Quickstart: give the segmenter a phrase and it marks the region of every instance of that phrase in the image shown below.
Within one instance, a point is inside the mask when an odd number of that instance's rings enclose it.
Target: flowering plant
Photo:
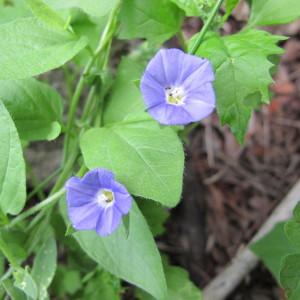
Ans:
[[[191,282],[183,269],[172,266],[157,248],[154,237],[162,233],[169,208],[175,207],[181,199],[184,168],[184,153],[183,142],[190,131],[215,110],[223,125],[228,125],[239,143],[243,144],[252,111],[269,102],[269,86],[272,82],[270,71],[275,65],[270,58],[281,54],[282,50],[277,44],[286,37],[272,35],[256,26],[287,23],[299,17],[299,2],[292,0],[279,4],[277,0],[251,0],[250,17],[243,30],[233,35],[222,36],[219,31],[237,5],[239,0],[121,0],[91,0],[87,1],[65,0],[0,0],[0,202],[1,298],[6,299],[119,299],[128,289],[139,299],[201,299],[201,291]],[[63,141],[60,166],[42,180],[36,178],[25,151],[40,140],[49,143]],[[203,24],[202,29],[188,40],[183,35],[181,29],[184,17],[201,17]],[[117,42],[131,48],[128,55],[118,57]],[[167,50],[163,43],[175,36],[179,44]],[[129,289],[122,281],[132,284]],[[49,160],[46,153],[44,159]]]

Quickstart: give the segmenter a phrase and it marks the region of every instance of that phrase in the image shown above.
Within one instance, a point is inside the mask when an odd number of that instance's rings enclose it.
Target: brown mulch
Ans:
[[[203,287],[218,274],[237,252],[241,246],[247,243],[300,176],[300,22],[288,25],[266,28],[276,34],[283,34],[291,37],[284,45],[285,51],[272,87],[273,99],[271,105],[262,107],[259,111],[255,112],[250,123],[245,145],[242,147],[238,145],[227,127],[221,127],[216,115],[207,120],[191,133],[189,143],[186,149],[187,156],[183,202],[172,211],[171,217],[167,224],[167,232],[158,242],[160,249],[168,253],[173,263],[181,265],[189,271],[191,278],[198,286]],[[227,300],[252,299],[260,300],[283,299],[283,295],[268,271],[261,265],[255,269],[235,292]],[[241,21],[235,16],[225,27],[226,33],[235,32]],[[199,26],[199,22],[190,19],[185,28],[194,31],[193,26]]]

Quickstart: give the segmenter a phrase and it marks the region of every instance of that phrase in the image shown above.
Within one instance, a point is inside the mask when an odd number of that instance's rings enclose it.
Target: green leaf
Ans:
[[[167,206],[174,206],[179,202],[182,188],[182,183],[184,156],[182,145],[177,136],[171,128],[160,128],[155,121],[144,121],[140,120],[136,121],[134,119],[130,122],[118,123],[114,126],[109,128],[96,128],[88,130],[82,137],[80,141],[81,148],[86,166],[91,169],[99,167],[105,168],[114,172],[118,180],[127,187],[128,191],[132,194],[157,201]]]
[[[223,18],[225,19],[223,20],[227,20],[227,19],[230,15],[239,2],[239,0],[226,0],[225,4],[225,8],[226,12]]]
[[[270,69],[273,65],[268,58],[271,55],[280,54],[284,51],[275,44],[284,38],[280,36],[274,36],[264,31],[252,30],[248,30],[234,35],[222,37],[216,35],[212,35],[203,42],[197,51],[197,55],[209,58],[214,67],[216,79],[214,84],[217,98],[217,110],[221,120],[222,124],[228,124],[239,142],[243,143],[249,120],[254,109],[261,103],[269,103],[269,86],[273,81],[270,73]]]
[[[164,300],[166,295],[166,285],[160,256],[150,231],[143,216],[134,202],[130,214],[130,225],[129,236],[127,237],[126,231],[123,225],[120,225],[118,229],[111,235],[103,238],[99,236],[93,231],[78,231],[73,235],[85,252],[104,269],[118,277],[123,279],[145,290],[154,296],[157,300]],[[65,206],[65,201],[61,203]]]
[[[299,287],[300,275],[300,253],[295,253],[297,254],[292,254],[285,257],[282,263],[282,267],[280,271],[280,282],[282,286],[285,290],[287,294],[289,299],[293,297],[294,298],[296,293],[300,297],[300,293],[299,293],[297,288]],[[294,299],[299,299],[300,298],[296,298]]]
[[[39,295],[38,299],[41,300],[48,299],[47,289],[51,283],[56,271],[56,264],[57,256],[56,243],[53,235],[46,240],[39,250],[35,258],[33,267],[32,272],[32,276],[37,284],[38,288],[38,295]]]
[[[26,0],[26,2],[32,10],[33,14],[43,22],[51,27],[52,27],[59,30],[65,30],[66,24],[66,23],[59,14],[58,14],[51,8],[42,0]]]
[[[34,300],[37,300],[38,298],[38,291],[37,286],[34,280],[30,274],[29,273],[27,268],[25,269],[19,268],[19,269],[15,271],[13,275],[14,275],[15,281],[14,286],[18,288],[22,291],[30,298]]]
[[[170,0],[174,3],[185,12],[186,16],[200,16],[201,13],[200,8],[200,2],[197,0]]]
[[[26,240],[26,237],[22,232],[14,230],[9,230],[1,229],[0,234],[0,249],[3,254],[11,265],[15,268],[17,268],[27,257],[27,253],[24,245]]]
[[[0,102],[0,171],[0,205],[1,209],[5,214],[9,213],[15,215],[21,211],[25,204],[26,199],[25,176],[25,165],[21,146],[18,134],[10,115],[1,101]]]
[[[165,230],[164,225],[165,222],[169,216],[169,212],[164,207],[157,203],[146,199],[138,199],[137,203],[147,222],[153,235],[155,236],[163,234]]]
[[[251,249],[264,263],[278,281],[279,283],[279,274],[281,266],[282,259],[287,255],[293,252],[297,252],[298,250],[296,247],[289,243],[284,233],[284,223],[280,223],[276,225],[272,231],[257,242],[251,245]]]
[[[69,295],[73,295],[74,294],[82,288],[82,284],[80,274],[81,273],[77,270],[69,269],[64,266],[60,265],[59,265],[56,272],[55,277],[51,286],[52,290],[55,291],[55,295],[61,299],[62,298],[67,294]]]
[[[190,281],[188,273],[182,268],[168,265],[165,264],[164,267],[167,283],[168,289],[168,295],[167,300],[195,300],[195,299],[199,300],[203,299],[201,291]],[[137,290],[137,295],[139,300],[154,300],[154,298],[148,294],[140,290]]]
[[[14,286],[12,280],[8,278],[2,281],[1,282],[2,286],[4,287],[5,291],[9,297],[13,300],[27,300],[27,298],[25,294],[19,289]]]
[[[0,71],[0,80],[11,79],[20,79],[34,76],[59,67],[63,65],[77,54],[81,50],[86,46],[87,40],[84,38],[77,39],[75,35],[68,32],[60,31],[56,31],[42,23],[37,18],[25,18],[0,25],[0,54],[1,52],[0,61],[1,68]]]
[[[154,43],[161,43],[172,37],[174,35],[180,30],[182,15],[181,11],[172,3],[168,0],[154,0],[150,1],[138,0],[123,0],[120,15],[121,27],[120,38],[126,39],[145,38]]]
[[[46,3],[55,9],[60,10],[68,9],[73,8],[79,8],[81,9],[88,14],[92,16],[99,17],[107,15],[115,6],[118,2],[118,0],[64,0],[66,1],[58,0],[46,0]]]
[[[94,277],[88,280],[87,286],[84,289],[84,297],[82,297],[86,300],[120,300],[120,295],[121,289],[120,280],[114,276],[109,273],[102,270],[100,271],[98,271]]]
[[[0,10],[0,24],[2,24],[13,21],[19,18],[27,17],[31,16],[31,14],[29,10],[24,6],[23,5],[20,5],[16,6],[9,6],[1,7]]]
[[[300,203],[298,203],[298,204],[294,210],[294,215],[292,219],[286,222],[285,227],[285,233],[289,241],[294,245],[298,247],[298,248],[300,252]]]
[[[141,77],[143,69],[138,63],[128,57],[124,57],[119,65],[116,79],[115,79],[111,95],[106,103],[103,115],[104,123],[107,124],[125,120],[134,115],[137,115],[144,112],[146,108],[145,107],[139,88],[135,84],[134,80]]]
[[[263,0],[265,1],[259,0],[251,0],[251,14],[249,22],[249,26],[268,25],[284,24],[300,18],[300,0]]]
[[[14,121],[21,139],[30,141],[41,140],[45,139],[50,140],[55,139],[60,134],[62,118],[62,100],[59,94],[51,87],[34,79],[27,79],[23,80],[6,80],[0,81],[0,102],[2,100]]]

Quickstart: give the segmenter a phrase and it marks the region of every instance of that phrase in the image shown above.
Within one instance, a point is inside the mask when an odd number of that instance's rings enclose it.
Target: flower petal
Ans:
[[[67,197],[66,195],[68,206],[76,207],[84,205],[92,201],[93,201],[98,189],[96,187],[84,184],[80,179],[76,177],[72,177],[67,181],[65,186],[67,191]]]
[[[177,106],[168,104],[163,104],[153,107],[148,110],[149,114],[161,124],[166,125],[184,125],[190,123],[191,121],[192,123],[190,114],[184,109],[184,105]]]
[[[129,212],[132,205],[132,198],[128,193],[127,195],[121,194],[117,192],[115,192],[115,204],[114,204],[117,208],[122,214],[126,214]]]
[[[120,224],[121,219],[122,217],[121,213],[115,208],[113,206],[103,210],[103,211],[99,217],[98,221],[96,225],[96,229],[97,233],[101,236],[106,236],[112,233]]]
[[[198,68],[186,76],[182,78],[182,85],[185,90],[188,91],[200,86],[205,83],[214,81],[215,78],[214,75],[211,63],[207,60],[205,59],[197,58],[199,61]]]
[[[86,175],[82,178],[82,182],[92,186],[97,186],[99,190],[99,187],[106,188],[110,188],[111,184],[114,179],[114,175],[112,172],[105,169],[104,169],[99,168],[95,169],[86,173]]]
[[[94,202],[91,202],[87,204],[79,207],[68,207],[68,214],[72,223],[73,227],[77,230],[91,230],[96,228],[96,225],[100,214],[103,209],[98,205]]]

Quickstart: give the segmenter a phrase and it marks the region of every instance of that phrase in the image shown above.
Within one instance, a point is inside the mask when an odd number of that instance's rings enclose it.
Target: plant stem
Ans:
[[[66,180],[70,175],[72,171],[74,164],[75,163],[78,156],[78,154],[79,150],[77,144],[75,148],[73,151],[70,156],[69,160],[66,163],[61,174],[60,175],[50,193],[50,195],[51,195],[55,193],[60,189],[62,188]]]
[[[36,193],[41,190],[54,178],[58,175],[61,170],[61,168],[60,168],[56,170],[41,182],[35,187],[33,191],[29,193],[27,197],[27,201],[33,197]],[[43,200],[45,198],[44,196]]]
[[[61,189],[43,201],[29,209],[22,213],[11,221],[7,226],[7,228],[10,228],[14,226],[23,220],[37,212],[46,207],[50,206],[50,205],[55,203],[60,197],[64,195],[65,191],[65,189],[63,188]]]
[[[30,164],[26,161],[26,167],[30,175],[30,178],[35,191],[36,191],[37,197],[42,201],[45,197],[45,195],[42,189],[37,187],[41,186],[40,185],[40,183],[37,178]]]
[[[210,26],[218,11],[224,0],[218,0],[211,12],[210,16],[209,17],[204,25],[201,30],[199,34],[190,51],[188,52],[191,54],[195,54],[199,47],[206,33]]]
[[[66,135],[64,147],[64,161],[65,161],[68,151],[70,139],[71,130],[74,123],[75,115],[79,100],[81,96],[84,86],[85,82],[85,78],[91,70],[97,58],[101,52],[111,40],[114,34],[116,22],[116,16],[119,10],[120,2],[113,10],[110,15],[108,21],[101,37],[97,48],[93,55],[88,62],[84,70],[81,75],[76,87],[74,94],[72,98],[68,115],[68,119],[66,129]]]

